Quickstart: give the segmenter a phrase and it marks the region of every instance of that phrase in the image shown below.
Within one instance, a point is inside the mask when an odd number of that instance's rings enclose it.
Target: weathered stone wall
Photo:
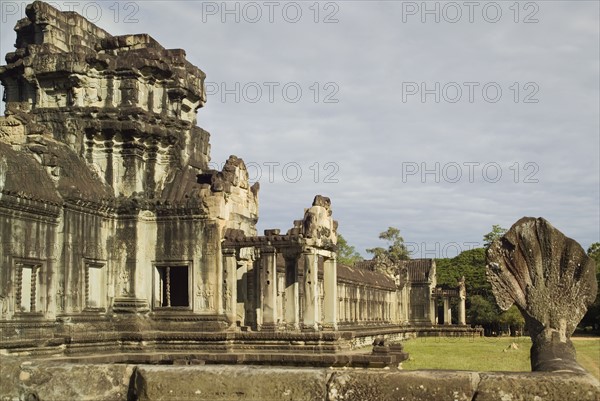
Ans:
[[[45,362],[41,363],[4,360],[0,367],[0,373],[3,379],[0,385],[0,399],[23,399],[30,394],[47,401],[71,399],[86,400],[144,400],[148,401],[195,400],[248,400],[273,401],[277,400],[310,401],[378,401],[393,400],[416,401],[445,400],[468,401],[597,401],[600,397],[600,384],[592,376],[584,374],[560,373],[515,373],[448,371],[405,371],[374,369],[330,369],[208,365],[202,366],[116,365],[71,364]]]
[[[227,228],[234,228],[253,236],[258,215],[257,185],[251,187],[244,162],[232,155],[221,172],[209,170],[209,133],[196,126],[196,111],[205,104],[204,73],[186,60],[184,51],[165,49],[147,34],[112,36],[75,13],[61,12],[38,0],[27,7],[27,17],[17,23],[16,50],[6,55],[7,65],[0,67],[0,79],[6,90],[6,117],[0,117],[0,211],[2,242],[0,253],[0,320],[63,322],[74,320],[106,321],[113,312],[145,313],[170,309],[170,285],[163,283],[172,277],[173,295],[185,293],[176,306],[190,314],[223,315],[221,241]]]
[[[204,104],[204,73],[186,61],[182,50],[166,50],[147,35],[111,36],[75,13],[61,13],[45,3],[35,2],[27,8],[28,17],[17,24],[17,50],[7,56],[8,64],[0,69],[0,75],[7,94],[7,116],[46,127],[55,140],[68,144],[80,157],[85,157],[90,165],[112,189],[115,196],[140,194],[160,198],[168,182],[175,179],[181,168],[183,175],[191,168],[196,174],[207,168],[209,154],[208,133],[195,126],[196,110]],[[181,197],[176,199],[163,197],[165,201],[181,201]],[[13,135],[13,139],[25,139],[23,135]]]

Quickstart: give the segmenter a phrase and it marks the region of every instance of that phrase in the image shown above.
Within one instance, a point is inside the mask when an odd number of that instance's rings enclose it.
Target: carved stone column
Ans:
[[[249,279],[250,283],[248,287],[249,289],[249,297],[252,301],[249,310],[251,316],[250,320],[255,330],[259,330],[262,325],[262,309],[263,302],[261,289],[260,268],[261,261],[260,258],[260,254],[258,250],[256,250],[255,258],[251,264],[251,268],[249,270]]]
[[[437,302],[437,298],[435,295],[431,295],[429,301],[430,310],[429,312],[429,316],[431,324],[434,325],[438,324],[438,318],[437,314],[438,314]]]
[[[444,314],[444,325],[451,325],[451,312],[449,296],[448,298],[447,296],[443,298]]]
[[[287,256],[285,260],[286,266],[286,273],[285,298],[286,302],[285,309],[285,318],[287,329],[292,330],[299,330],[299,294],[298,271],[298,255]]]
[[[318,276],[318,256],[315,251],[309,248],[303,252],[302,256],[304,261],[304,287],[303,310],[303,329],[318,330],[319,316],[320,316],[319,309]]]
[[[466,291],[465,278],[463,275],[459,281],[458,291],[459,295],[459,324],[462,325],[466,325],[466,308],[465,304],[466,298]]]
[[[326,259],[324,263],[323,274],[324,302],[323,301],[324,315],[324,320],[323,325],[330,329],[337,330],[338,326],[338,312],[337,307],[338,307],[337,284],[337,263],[335,257]]]
[[[149,212],[139,212],[138,217],[124,218],[117,228],[117,237],[115,241],[115,251],[118,255],[119,260],[118,273],[119,288],[118,295],[114,298],[112,308],[115,313],[144,313],[149,311],[148,294],[152,275],[147,274],[154,257],[155,248],[150,245],[156,243],[156,227],[150,220]]]
[[[461,297],[459,301],[459,307],[458,305],[459,315],[459,324],[462,325],[466,325],[466,311],[465,298]]]
[[[237,313],[237,264],[236,251],[233,249],[223,249],[222,253],[223,257],[223,288],[222,292],[223,304],[223,310],[231,324],[235,325]]]
[[[263,302],[262,303],[262,329],[269,329],[274,330],[278,322],[277,305],[277,280],[276,257],[276,253],[275,249],[271,247],[261,249],[261,260],[260,283]]]
[[[254,304],[249,287],[251,281],[252,269],[252,262],[254,259],[254,252],[253,248],[244,248],[239,251],[236,276],[237,282],[236,287],[237,295],[236,319],[240,321],[240,326],[247,326],[253,321],[252,316],[253,316],[252,309]]]

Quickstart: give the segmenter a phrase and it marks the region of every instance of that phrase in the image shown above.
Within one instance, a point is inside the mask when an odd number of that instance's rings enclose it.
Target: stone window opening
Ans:
[[[165,266],[155,266],[155,287],[154,306],[157,308],[190,308],[190,281],[189,266],[185,265],[165,265]]]
[[[42,267],[41,263],[20,261],[15,264],[16,268],[16,283],[15,306],[15,311],[18,313],[34,313],[39,312],[37,306],[38,308],[37,296],[39,292],[39,275]]]
[[[106,296],[107,292],[106,269],[104,268],[105,264],[100,262],[92,261],[85,261],[85,310],[91,310],[106,311]]]

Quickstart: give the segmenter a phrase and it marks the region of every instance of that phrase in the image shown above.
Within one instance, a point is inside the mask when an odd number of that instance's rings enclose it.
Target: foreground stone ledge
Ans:
[[[551,400],[600,401],[600,389],[598,380],[588,374],[537,372],[515,373],[487,372],[479,374],[481,380],[477,388],[477,395],[474,401],[508,400],[515,401],[544,401]]]
[[[589,374],[534,372],[521,373],[449,371],[403,371],[386,369],[277,367],[228,365],[185,365],[79,364],[17,358],[0,357],[0,400],[20,401],[29,400],[52,401],[77,400],[130,401],[173,401],[177,400],[244,401],[306,400],[347,401],[508,401],[600,401],[600,383]]]
[[[172,367],[160,366],[141,367],[136,370],[135,378],[133,384],[133,394],[139,401],[206,400],[261,400],[268,401],[272,400],[307,401],[324,399],[328,378],[333,372],[325,369],[287,368],[273,368],[249,366],[242,367],[213,365],[207,366]]]
[[[130,387],[130,382],[134,373],[135,366],[123,364],[69,364],[49,362],[29,361],[10,361],[1,357],[0,362],[0,400],[5,401],[11,400],[28,401],[33,400],[46,401],[87,400],[108,401],[127,400]]]
[[[350,371],[337,373],[332,380],[328,389],[328,401],[366,401],[409,400],[416,401],[439,400],[468,401],[473,399],[478,378],[478,373],[454,371],[418,371],[354,370]]]

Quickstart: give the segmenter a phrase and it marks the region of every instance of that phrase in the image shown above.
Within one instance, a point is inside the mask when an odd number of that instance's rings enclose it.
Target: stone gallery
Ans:
[[[464,276],[454,288],[437,287],[435,260],[414,259],[395,264],[380,258],[347,266],[337,262],[337,227],[330,198],[317,194],[287,230],[270,229],[257,233],[259,184],[251,184],[243,159],[231,155],[220,172],[210,169],[209,133],[196,126],[196,112],[205,105],[204,73],[187,61],[183,49],[165,49],[147,34],[112,36],[74,12],[62,12],[39,0],[26,7],[27,17],[16,23],[16,50],[6,55],[6,66],[0,66],[0,80],[5,89],[6,116],[0,118],[0,400],[343,400],[348,401],[401,400],[598,400],[600,385],[577,364],[570,335],[597,293],[592,262],[578,245],[542,219],[523,218],[489,248],[487,274],[500,307],[517,306],[525,316],[533,341],[531,357],[533,374],[447,371],[403,372],[396,369],[336,369],[342,367],[394,368],[408,357],[399,341],[410,337],[474,335],[478,331],[466,325]]]
[[[46,3],[36,2],[27,7],[27,16],[16,24],[16,50],[6,55],[7,65],[0,67],[0,79],[5,89],[6,116],[0,118],[0,349],[37,349],[65,344],[68,350],[137,349],[157,347],[219,348],[253,340],[260,349],[262,340],[277,341],[284,332],[298,339],[330,338],[330,348],[317,341],[311,349],[323,351],[351,347],[383,333],[400,338],[417,330],[437,330],[437,324],[451,325],[450,298],[459,300],[458,326],[444,328],[451,334],[466,332],[464,280],[457,289],[437,288],[434,260],[411,260],[389,267],[371,260],[352,267],[336,263],[336,227],[329,198],[319,195],[285,234],[276,228],[257,235],[259,183],[250,184],[243,160],[231,155],[220,172],[209,169],[210,152],[209,133],[196,126],[196,113],[206,102],[203,71],[188,62],[182,49],[165,49],[147,34],[112,36],[74,12],[61,12]]]

